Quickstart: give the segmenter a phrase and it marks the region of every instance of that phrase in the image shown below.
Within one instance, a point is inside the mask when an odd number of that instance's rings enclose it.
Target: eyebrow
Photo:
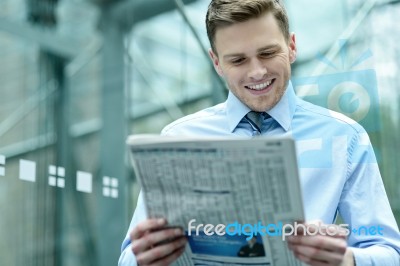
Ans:
[[[258,49],[257,50],[258,53],[266,50],[274,49],[280,46],[277,44],[270,44],[272,45],[268,45]],[[232,58],[236,57],[240,57],[246,55],[243,53],[237,53],[235,54],[228,54],[223,56],[224,59]]]

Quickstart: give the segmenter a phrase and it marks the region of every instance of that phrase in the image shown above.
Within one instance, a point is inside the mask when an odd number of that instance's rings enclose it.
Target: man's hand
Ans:
[[[314,228],[319,227],[319,232],[312,233],[312,235],[304,235],[304,231],[300,229],[297,233],[297,235],[290,236],[288,239],[288,247],[293,251],[295,256],[300,260],[310,265],[315,266],[354,266],[354,260],[352,251],[347,248],[346,236],[343,229],[335,225],[330,225],[329,229],[320,222],[316,223],[310,223],[306,224],[306,227],[312,224]],[[336,228],[336,234],[332,235],[333,228]],[[328,235],[327,229],[330,231]]]
[[[146,265],[161,266],[168,265],[175,261],[184,251],[187,241],[182,229],[178,228],[166,228],[167,222],[165,219],[147,219],[136,226],[130,234],[131,248],[136,257],[137,262],[139,266]]]

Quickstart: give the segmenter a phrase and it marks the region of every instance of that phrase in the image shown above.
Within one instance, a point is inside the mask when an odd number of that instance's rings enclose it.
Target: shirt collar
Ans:
[[[292,83],[289,81],[287,88],[284,94],[281,99],[272,109],[267,112],[273,119],[279,123],[282,128],[287,132],[290,128],[291,124],[294,114],[296,106],[296,96],[293,89]],[[239,123],[247,113],[251,111],[248,107],[244,104],[230,91],[226,102],[227,110],[227,114],[230,132],[231,131],[232,133]]]

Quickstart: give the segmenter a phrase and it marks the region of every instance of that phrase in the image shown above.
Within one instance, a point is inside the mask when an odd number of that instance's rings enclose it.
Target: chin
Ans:
[[[250,109],[257,112],[263,112],[268,111],[272,108],[269,106],[261,107],[259,106],[249,106]]]
[[[274,102],[263,103],[260,105],[253,105],[252,108],[253,106],[252,110],[254,110],[258,112],[263,112],[268,111],[274,107],[274,106],[278,103],[274,101]]]

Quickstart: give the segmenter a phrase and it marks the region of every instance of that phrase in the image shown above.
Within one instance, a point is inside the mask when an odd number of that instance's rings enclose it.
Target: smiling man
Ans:
[[[226,81],[230,90],[228,98],[225,102],[180,119],[164,128],[162,135],[203,136],[262,136],[282,135],[294,137],[298,147],[301,183],[306,220],[320,220],[325,226],[334,223],[338,212],[343,218],[345,223],[355,228],[381,226],[384,234],[352,234],[347,238],[342,235],[331,235],[321,232],[315,235],[300,235],[291,237],[288,245],[297,258],[311,265],[400,265],[400,234],[386,195],[373,151],[368,136],[362,127],[348,118],[336,113],[303,101],[295,95],[290,81],[291,71],[291,64],[295,61],[297,52],[295,35],[289,32],[289,23],[284,6],[278,0],[212,0],[209,6],[206,21],[207,31],[211,46],[209,53],[215,69]],[[181,255],[187,242],[182,230],[167,228],[165,220],[147,219],[142,196],[139,195],[138,204],[132,220],[128,234],[122,246],[120,265],[169,265]],[[303,143],[315,143],[324,148],[309,151],[306,157],[301,151],[307,150]]]
[[[286,90],[289,80],[291,72],[290,63],[295,61],[296,53],[295,36],[287,32],[283,33],[282,32],[275,17],[272,13],[266,13],[257,19],[253,19],[232,25],[219,28],[217,32],[211,33],[216,30],[214,25],[210,23],[210,30],[209,34],[213,34],[213,45],[209,52],[216,70],[226,81],[231,92],[243,103],[253,111],[262,112],[268,111],[278,103]]]

